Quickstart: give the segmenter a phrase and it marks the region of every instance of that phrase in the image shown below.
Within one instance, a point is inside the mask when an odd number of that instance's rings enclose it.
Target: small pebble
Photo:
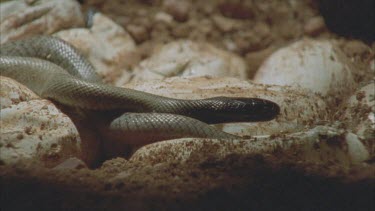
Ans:
[[[155,19],[157,21],[164,22],[168,24],[174,23],[173,22],[173,17],[171,15],[164,12],[158,12],[157,14],[156,12]]]
[[[163,5],[167,13],[168,13],[173,16],[173,17],[176,21],[183,22],[187,21],[189,17],[189,13],[191,5],[189,1],[183,0],[164,0]]]
[[[237,19],[250,19],[254,17],[254,14],[251,8],[243,3],[237,2],[224,2],[218,6],[222,14],[227,17]]]
[[[218,29],[222,32],[229,32],[235,29],[239,24],[239,23],[232,19],[227,18],[220,15],[214,15],[212,18],[213,22]]]
[[[149,34],[147,28],[141,25],[137,25],[129,24],[126,28],[129,33],[130,33],[132,37],[137,43],[141,43],[149,39]]]
[[[364,43],[360,41],[356,40],[351,40],[346,43],[343,49],[348,56],[365,56],[366,54],[370,54],[371,49]]]
[[[304,26],[304,30],[305,34],[312,36],[316,36],[322,32],[326,29],[324,19],[320,16],[316,16],[318,17],[314,17],[308,20],[306,24]]]

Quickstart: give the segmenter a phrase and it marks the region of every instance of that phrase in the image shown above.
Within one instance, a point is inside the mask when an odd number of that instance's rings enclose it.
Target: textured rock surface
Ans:
[[[329,109],[323,99],[307,90],[297,90],[290,87],[286,87],[265,85],[255,84],[248,81],[232,78],[189,77],[185,78],[174,77],[169,79],[130,83],[125,87],[165,96],[186,99],[194,99],[214,97],[218,96],[239,97],[257,97],[271,100],[279,104],[281,108],[281,114],[274,120],[266,122],[250,123],[231,123],[219,125],[225,132],[234,133],[240,135],[268,135],[283,132],[289,132],[301,130],[306,126],[322,121],[328,120]]]
[[[232,53],[226,52],[206,43],[198,43],[190,41],[182,40],[169,43],[161,47],[154,52],[151,57],[141,62],[139,66],[135,68],[134,73],[135,75],[133,80],[137,81],[142,80],[162,79],[174,76],[206,76],[221,77],[225,76],[230,77],[236,77],[244,79],[246,78],[246,64],[241,58]],[[123,85],[128,81],[121,78],[117,84],[119,85]]]
[[[174,162],[181,163],[193,160],[199,160],[203,161],[208,158],[215,159],[222,159],[232,154],[242,155],[273,154],[283,151],[283,153],[294,153],[299,161],[303,161],[319,163],[324,163],[332,161],[342,164],[348,165],[360,163],[369,159],[369,155],[375,152],[373,143],[365,142],[361,142],[355,134],[350,133],[346,134],[336,129],[322,126],[318,126],[310,130],[283,136],[276,136],[243,140],[225,140],[203,139],[178,139],[151,144],[143,147],[136,151],[130,160],[135,161],[140,161],[154,164],[166,162]]]
[[[70,43],[81,51],[89,60],[94,66],[99,75],[103,77],[105,81],[112,82],[121,75],[126,78],[130,73],[126,71],[135,55],[131,52],[135,50],[135,43],[128,33],[125,30],[103,14],[96,13],[93,18],[93,26],[89,29],[81,28],[71,29],[59,32],[54,35]]]
[[[358,134],[361,138],[371,140],[369,141],[375,142],[375,84],[373,80],[371,83],[361,88],[355,92],[353,96],[350,97],[347,101],[343,103],[344,114],[339,118],[348,125],[354,133]]]
[[[254,80],[257,83],[284,85],[287,85],[306,88],[323,95],[332,95],[338,98],[340,98],[351,93],[355,86],[355,83],[352,75],[353,69],[349,60],[334,43],[327,40],[323,41],[307,39],[304,39],[289,46],[280,49],[274,53],[264,62],[255,75]]]
[[[76,0],[67,0],[63,1],[57,0],[39,0],[25,1],[21,0],[19,1],[12,1],[1,3],[0,12],[0,43],[4,43],[10,40],[14,40],[38,34],[51,34],[60,30],[79,26],[83,26],[84,22],[83,16],[80,10],[80,6]]]
[[[93,145],[87,145],[86,140],[82,141],[77,129],[71,119],[60,111],[54,104],[47,100],[41,99],[24,86],[8,78],[1,77],[0,82],[1,86],[0,99],[1,104],[0,121],[1,128],[0,132],[1,136],[0,141],[0,159],[2,163],[9,164],[18,162],[22,160],[31,160],[40,163],[45,166],[53,166],[72,156],[79,157],[90,164],[97,159],[97,146]]]

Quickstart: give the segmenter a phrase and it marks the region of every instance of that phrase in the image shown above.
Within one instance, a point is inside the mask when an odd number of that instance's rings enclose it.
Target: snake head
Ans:
[[[263,99],[257,98],[242,98],[220,97],[215,97],[206,99],[198,100],[201,106],[196,107],[190,114],[192,117],[211,124],[215,123],[236,122],[243,122],[266,121],[271,120],[275,118],[280,112],[280,107],[275,103],[271,101]]]

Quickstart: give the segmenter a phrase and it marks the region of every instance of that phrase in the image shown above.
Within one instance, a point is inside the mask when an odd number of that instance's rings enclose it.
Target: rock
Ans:
[[[53,168],[53,169],[57,170],[74,169],[80,169],[87,168],[86,164],[81,160],[75,157],[71,157],[73,158],[69,158],[64,161]]]
[[[241,22],[237,20],[224,17],[220,15],[214,15],[212,18],[213,22],[218,29],[223,32],[229,32],[234,30],[240,28],[241,24],[242,24]]]
[[[363,109],[366,110],[372,111],[375,110],[375,100],[374,96],[375,84],[373,80],[372,82],[356,91],[354,95],[350,97],[347,103],[348,103],[349,108],[353,108],[357,106],[363,106]],[[352,115],[354,114],[349,114],[351,113],[347,111],[346,115]]]
[[[219,124],[215,126],[223,131],[245,137],[252,136],[259,138],[266,137],[282,133],[295,132],[302,130],[306,127],[312,126],[318,123],[325,122],[329,119],[329,109],[324,101],[317,94],[304,90],[297,90],[289,87],[273,86],[256,84],[246,81],[234,78],[183,77],[173,77],[162,80],[157,80],[132,82],[125,85],[125,88],[134,89],[162,96],[180,99],[198,99],[222,96],[233,97],[250,97],[268,99],[278,104],[281,109],[280,114],[275,120],[262,122],[247,122]],[[105,146],[108,155],[118,155],[120,154],[128,156],[134,148],[129,148],[129,146],[123,143],[107,140]]]
[[[142,80],[161,79],[174,76],[207,76],[220,77],[222,76],[237,77],[244,79],[246,78],[246,64],[240,57],[235,55],[235,54],[224,51],[205,43],[197,43],[185,40],[182,40],[169,43],[156,50],[151,57],[143,61],[135,68],[134,73],[135,75],[133,80],[138,81]],[[122,85],[128,82],[120,79],[117,84]]]
[[[128,24],[126,28],[137,43],[141,43],[149,39],[150,36],[148,30],[145,26],[142,25]]]
[[[163,22],[168,24],[172,24],[173,22],[173,17],[171,15],[164,12],[157,12],[155,15],[154,19],[157,21]]]
[[[166,12],[173,16],[173,18],[177,21],[182,22],[186,21],[189,17],[189,13],[191,5],[192,4],[188,1],[184,0],[164,0],[163,3],[163,7],[165,8]]]
[[[345,44],[343,48],[344,52],[350,57],[363,57],[368,58],[366,57],[371,57],[371,54],[374,54],[371,49],[371,48],[361,41],[357,40],[349,40],[351,41],[347,41],[343,44]]]
[[[184,78],[174,77],[162,80],[142,81],[129,83],[125,87],[168,97],[183,99],[195,99],[215,97],[219,96],[238,97],[255,97],[267,99],[275,102],[281,107],[281,113],[276,120],[266,122],[248,123],[231,123],[219,125],[224,131],[242,136],[257,135],[267,135],[276,134],[282,132],[293,132],[298,131],[309,125],[313,125],[318,122],[325,121],[329,118],[329,110],[324,101],[317,95],[311,92],[304,90],[298,90],[288,87],[274,86],[255,84],[248,81],[232,78],[223,78],[193,77]]]
[[[121,27],[107,17],[100,13],[96,13],[93,20],[93,24],[90,29],[80,28],[71,29],[64,31],[60,31],[54,35],[70,43],[81,51],[89,60],[94,66],[99,75],[103,77],[105,81],[112,82],[121,75],[130,73],[127,72],[128,67],[137,59],[137,55],[134,53],[135,47],[135,43],[127,32]]]
[[[150,165],[154,165],[160,163],[184,163],[193,160],[203,162],[209,158],[213,160],[222,159],[232,154],[241,155],[255,155],[260,154],[264,155],[278,153],[279,156],[286,155],[294,155],[296,160],[301,162],[305,161],[317,164],[333,162],[347,165],[360,163],[369,159],[369,154],[374,152],[370,145],[366,145],[359,140],[354,134],[349,133],[345,134],[333,128],[323,126],[319,126],[310,130],[279,136],[242,140],[226,140],[206,139],[190,138],[178,139],[160,142],[144,146],[137,150],[130,159],[130,161],[139,161],[148,163]]]
[[[322,94],[324,96],[330,95],[337,99],[341,99],[352,91],[355,86],[355,83],[352,74],[353,69],[349,60],[334,43],[327,40],[320,41],[308,39],[304,39],[289,46],[280,49],[274,53],[261,65],[254,78],[254,82],[266,84],[288,85],[296,87],[306,88],[314,92]]]
[[[323,17],[319,16],[317,16],[309,19],[304,26],[304,30],[305,34],[312,36],[316,36],[325,30],[326,30],[325,22],[324,21]]]
[[[241,54],[245,54],[249,52],[253,52],[265,49],[266,48],[272,43],[272,37],[271,30],[268,24],[267,24],[263,22],[258,22],[260,23],[257,23],[251,28],[243,30],[240,30],[234,40]]]
[[[343,109],[345,109],[340,119],[348,124],[350,129],[358,136],[363,139],[370,139],[370,138],[374,139],[375,135],[375,84],[373,80],[371,83],[361,88],[350,97],[347,101],[343,103]]]
[[[39,34],[51,34],[57,31],[64,29],[82,26],[84,25],[84,19],[80,9],[80,6],[77,1],[73,0],[59,1],[61,0],[39,0],[36,5],[29,1],[10,1],[1,3],[0,10],[0,18],[1,22],[0,27],[0,44],[12,40],[20,39],[26,37]]]
[[[264,22],[259,22],[254,25],[254,32],[259,35],[258,36],[262,38],[262,40],[265,40],[269,38],[270,36],[271,38],[271,33],[272,33],[270,28],[269,24],[268,24]]]
[[[358,136],[352,133],[348,133],[345,137],[347,146],[348,148],[348,153],[351,159],[352,163],[356,164],[360,163],[369,159],[370,157],[369,151],[367,150],[365,146],[361,141]],[[370,152],[373,154],[374,152],[375,151]]]
[[[4,77],[0,77],[1,90],[0,95],[1,108],[0,117],[0,123],[1,127],[0,134],[0,159],[2,163],[9,164],[15,163],[24,160],[29,160],[37,162],[44,166],[50,167],[54,166],[72,156],[78,157],[84,160],[90,164],[97,160],[98,152],[98,144],[93,141],[88,145],[86,141],[82,139],[76,127],[70,118],[63,113],[53,104],[47,100],[41,99],[24,86],[11,79]]]
[[[254,5],[249,5],[245,2],[231,2],[225,1],[220,4],[219,5],[218,7],[221,13],[225,16],[230,18],[241,19],[250,19],[254,17],[254,13],[252,7]]]
[[[349,58],[352,63],[355,64],[355,71],[353,74],[354,78],[357,83],[369,83],[373,78],[368,76],[375,76],[375,44],[372,46],[367,44],[362,41],[358,40],[342,40],[340,43],[341,48],[343,51]]]
[[[0,82],[1,80],[0,87],[0,109],[5,109],[24,101],[39,100],[40,98],[33,92],[23,85],[18,83],[15,83],[15,81],[11,79],[6,77],[0,76]]]

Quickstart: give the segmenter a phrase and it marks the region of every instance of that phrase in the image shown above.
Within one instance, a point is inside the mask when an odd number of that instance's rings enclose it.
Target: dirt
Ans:
[[[317,209],[322,210],[356,210],[360,208],[370,208],[370,204],[373,187],[368,185],[374,182],[370,175],[375,171],[374,166],[363,166],[345,167],[332,164],[320,165],[312,163],[294,163],[292,157],[280,160],[277,156],[266,155],[250,156],[231,155],[221,160],[208,159],[204,161],[192,161],[184,164],[176,163],[164,163],[151,166],[141,162],[129,162],[121,158],[114,159],[106,162],[99,169],[93,170],[84,169],[59,171],[37,167],[32,164],[25,164],[15,167],[11,170],[7,167],[0,167],[4,193],[1,199],[8,203],[2,203],[4,210],[70,210],[74,209],[85,210],[221,210],[245,209],[266,210],[276,207],[280,209],[301,210]],[[108,179],[125,170],[134,174],[124,175],[122,179]]]
[[[280,152],[272,155],[239,155],[233,154],[223,159],[192,160],[186,163],[161,163],[152,165],[140,162],[132,162],[122,158],[107,160],[96,168],[90,169],[86,167],[55,169],[43,168],[34,163],[26,162],[13,165],[0,164],[1,210],[269,210],[275,208],[279,210],[370,210],[374,208],[373,200],[375,176],[374,159],[356,166],[340,165],[334,162],[312,163],[297,160],[297,154]],[[243,57],[247,62],[250,75],[257,69],[264,59],[277,49],[303,37],[326,38],[336,38],[345,53],[358,64],[360,74],[356,75],[356,82],[364,81],[367,74],[366,66],[374,56],[374,44],[342,37],[331,32],[326,27],[319,12],[317,2],[312,0],[289,1],[285,0],[281,1],[266,0],[262,1],[182,0],[107,0],[90,0],[83,3],[83,10],[93,7],[107,15],[126,29],[137,43],[141,58],[147,58],[155,47],[173,40],[186,39],[208,42],[218,47],[235,53]]]

